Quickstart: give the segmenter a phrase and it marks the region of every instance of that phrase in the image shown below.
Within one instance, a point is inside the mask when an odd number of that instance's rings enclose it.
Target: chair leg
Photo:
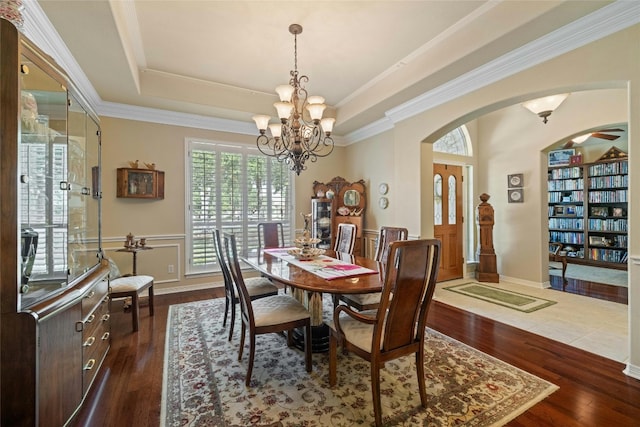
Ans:
[[[244,322],[242,322],[241,332],[241,336],[240,343],[238,360],[241,360],[242,358],[243,351],[245,339],[246,328]]]
[[[226,327],[226,325],[229,309],[229,298],[227,297],[225,297],[225,309],[223,321],[223,327]]]
[[[337,359],[337,338],[332,330],[330,334],[329,351],[329,382],[330,386],[334,387],[336,383]]]
[[[245,385],[248,386],[250,385],[251,376],[254,362],[255,350],[255,338],[256,340],[255,334],[254,334],[250,332],[250,348],[249,361],[247,373],[245,381]]]
[[[427,396],[425,383],[424,362],[424,344],[416,354],[417,381],[418,381],[419,390],[422,407],[427,408]]]
[[[376,362],[371,361],[371,373],[373,405],[374,406],[375,426],[381,426],[382,422],[380,388],[380,371],[379,367]]]
[[[133,332],[137,332],[139,328],[139,306],[138,295],[137,293],[133,293],[132,298],[132,304],[131,311],[132,309],[132,314]]]
[[[149,310],[150,316],[153,316],[154,314],[154,298],[153,283],[148,289],[149,306]]]
[[[308,322],[305,328],[305,335],[304,337],[305,345],[306,372],[312,372],[312,347],[311,343],[312,339],[312,333],[310,321]]]
[[[231,310],[230,324],[229,331],[228,341],[231,341],[234,329],[235,320],[236,312],[236,306],[235,301],[233,301],[229,302],[227,299],[227,304],[231,305],[230,311]]]

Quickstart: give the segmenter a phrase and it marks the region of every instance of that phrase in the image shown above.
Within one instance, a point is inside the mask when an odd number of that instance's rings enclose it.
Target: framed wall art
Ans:
[[[575,155],[575,149],[565,149],[550,151],[548,154],[548,166],[550,167],[561,166],[565,166],[570,165],[571,161],[571,157]]]

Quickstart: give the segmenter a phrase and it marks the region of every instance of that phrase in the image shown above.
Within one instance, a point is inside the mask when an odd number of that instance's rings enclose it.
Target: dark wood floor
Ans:
[[[495,357],[558,385],[559,390],[512,421],[507,425],[533,427],[556,426],[569,427],[640,426],[640,382],[623,374],[624,365],[577,349],[434,301],[428,320],[429,326]],[[105,364],[74,423],[78,426],[159,426],[160,415],[165,337],[169,305],[222,296],[219,290],[156,296],[155,317],[150,317],[145,306],[141,311],[140,331],[132,333],[130,313],[123,313],[115,302],[112,318],[112,347]],[[581,290],[590,287],[574,284],[575,289]]]

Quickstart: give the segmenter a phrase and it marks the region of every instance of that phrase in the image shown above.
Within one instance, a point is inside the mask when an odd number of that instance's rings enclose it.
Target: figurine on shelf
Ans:
[[[156,164],[154,163],[145,163],[147,162],[144,163],[147,168],[147,169],[151,170],[155,170],[156,166]]]
[[[129,161],[128,163],[130,167],[134,169],[138,169],[139,165],[139,160],[134,160],[136,161]]]
[[[134,238],[135,236],[130,232],[126,237],[125,247],[129,248],[135,246]]]

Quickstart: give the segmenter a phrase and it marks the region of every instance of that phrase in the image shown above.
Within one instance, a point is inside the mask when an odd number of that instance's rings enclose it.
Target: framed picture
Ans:
[[[571,164],[571,157],[575,155],[575,149],[565,149],[550,151],[548,154],[548,166],[552,167],[555,166],[566,166]]]
[[[625,217],[626,215],[625,209],[620,207],[613,207],[612,212],[612,216],[615,217]]]
[[[565,212],[564,206],[554,206],[554,208],[553,212],[554,216],[563,216]]]
[[[576,216],[576,206],[574,205],[566,205],[565,208],[564,215],[569,216]]]
[[[508,188],[522,188],[523,186],[523,174],[519,173],[521,174],[512,174],[508,175]]]
[[[572,155],[570,158],[570,165],[581,165],[582,163],[582,155],[583,154],[579,153],[575,155]]]
[[[589,243],[590,245],[601,246],[606,246],[607,244],[605,237],[601,236],[589,236]]]
[[[509,190],[508,191],[508,202],[511,203],[522,203],[524,200],[523,189],[511,189]]]
[[[591,207],[590,210],[590,216],[595,217],[607,217],[609,213],[608,209],[609,208],[605,206],[603,207]]]

